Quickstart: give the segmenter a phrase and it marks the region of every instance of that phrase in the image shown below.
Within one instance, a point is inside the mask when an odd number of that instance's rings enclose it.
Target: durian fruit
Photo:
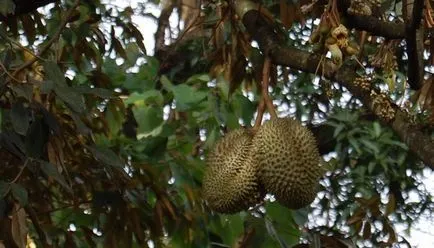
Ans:
[[[267,122],[259,128],[253,140],[253,152],[256,163],[258,167],[259,179],[264,186],[266,191],[274,195],[281,204],[292,209],[298,209],[307,206],[313,201],[316,196],[319,184],[319,180],[323,171],[320,165],[320,157],[315,139],[312,133],[297,120],[288,118],[277,118]]]
[[[228,133],[225,137],[218,141],[213,149],[207,157],[207,166],[203,180],[203,194],[211,209],[221,213],[235,213],[246,209],[258,203],[264,197],[265,193],[261,188],[258,182],[256,167],[253,163],[253,160],[251,152],[253,135],[247,129],[238,129]]]

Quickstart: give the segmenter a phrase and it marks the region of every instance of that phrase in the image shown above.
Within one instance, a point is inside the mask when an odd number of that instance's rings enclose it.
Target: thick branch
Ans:
[[[408,9],[411,10],[407,19],[406,24],[406,36],[408,63],[408,78],[409,84],[412,89],[416,90],[420,89],[422,84],[424,73],[423,55],[424,45],[424,33],[423,28],[421,25],[422,15],[424,4],[424,0],[414,0],[414,2],[409,4]]]
[[[409,124],[409,116],[391,101],[387,96],[376,89],[373,89],[369,86],[362,87],[354,82],[357,76],[354,68],[347,67],[343,67],[336,71],[333,65],[329,60],[325,60],[324,76],[339,83],[345,87],[369,109],[384,123],[390,125],[393,129],[415,154],[427,165],[434,169],[434,142],[429,136],[424,134],[415,127]],[[320,56],[303,51],[292,47],[276,43],[279,39],[273,30],[256,10],[252,10],[243,15],[243,22],[251,36],[257,41],[262,51],[272,59],[273,63],[282,65],[307,72],[315,73],[317,67],[320,61]]]
[[[13,15],[10,15],[6,16],[0,15],[0,21],[3,21],[10,17],[28,13],[37,9],[38,8],[54,2],[58,2],[60,0],[13,0],[13,1],[15,5],[15,11]]]
[[[405,27],[404,23],[396,23],[379,20],[378,18],[371,16],[356,16],[347,14],[347,18],[348,22],[346,23],[349,28],[354,28],[358,30],[366,31],[378,36],[382,36],[391,39],[401,39],[405,37]]]
[[[389,39],[401,39],[406,37],[406,32],[404,23],[396,23],[387,21],[383,21],[378,18],[374,16],[362,16],[352,15],[347,12],[348,7],[350,6],[351,0],[339,0],[338,8],[340,12],[344,14],[346,21],[345,25],[350,28],[353,28],[371,33],[377,36],[381,36],[385,37]]]

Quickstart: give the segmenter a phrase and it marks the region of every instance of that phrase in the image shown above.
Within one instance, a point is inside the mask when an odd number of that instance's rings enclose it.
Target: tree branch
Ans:
[[[409,85],[410,85],[412,89],[417,90],[421,88],[423,80],[424,74],[423,54],[424,46],[424,37],[423,26],[421,26],[422,14],[424,6],[424,0],[415,0],[407,6],[410,11],[406,19],[406,36],[408,63],[408,73],[407,73]]]
[[[357,98],[384,123],[390,125],[399,136],[403,142],[407,144],[411,151],[415,153],[426,165],[434,169],[434,143],[429,136],[419,131],[417,126],[411,125],[408,114],[391,101],[389,97],[369,85],[363,85],[356,83],[357,74],[353,67],[344,66],[337,70],[332,62],[328,59],[324,61],[324,76],[329,79],[337,82],[348,89]],[[315,73],[317,67],[320,62],[320,56],[278,43],[279,39],[272,26],[271,28],[257,10],[249,10],[243,17],[242,21],[245,26],[247,31],[259,45],[265,56],[269,56],[274,64],[278,64],[311,73]]]
[[[345,24],[349,28],[353,28],[369,32],[377,36],[381,36],[385,37],[389,39],[401,39],[406,37],[406,31],[404,23],[396,23],[387,21],[383,21],[378,18],[374,16],[360,16],[349,14],[347,10],[351,3],[351,0],[339,0],[338,9],[344,16],[346,20]]]
[[[39,56],[43,55],[59,37],[61,34],[64,28],[70,19],[74,12],[75,8],[79,5],[80,1],[81,0],[76,0],[73,5],[68,11],[60,24],[58,29],[51,39],[47,41],[44,45],[40,50],[38,56],[33,57],[32,59],[26,62],[14,71],[13,75],[14,77],[21,71],[31,65],[35,62],[37,61]]]
[[[35,1],[29,0],[13,0],[13,1],[15,5],[15,11],[13,15],[10,15],[4,16],[0,14],[0,21],[4,21],[8,18],[9,18],[23,14],[25,14],[33,11],[40,7],[44,6],[50,3],[58,2],[60,0],[33,0]]]
[[[379,20],[378,18],[371,16],[358,16],[346,14],[348,28],[354,28],[360,30],[366,31],[378,36],[382,36],[391,39],[401,39],[406,36],[405,27],[404,23],[396,23]]]

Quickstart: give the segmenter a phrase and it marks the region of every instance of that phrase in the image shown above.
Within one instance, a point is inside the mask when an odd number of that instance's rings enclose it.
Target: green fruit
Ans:
[[[257,167],[253,163],[253,159],[251,154],[252,144],[252,135],[248,130],[242,129],[237,129],[229,133],[218,142],[210,153],[207,158],[207,166],[203,181],[203,190],[204,198],[208,203],[211,209],[223,213],[235,213],[246,209],[258,203],[263,197],[265,193],[258,184],[257,171]]]
[[[264,186],[267,192],[274,194],[277,200],[283,205],[289,208],[296,209],[304,207],[310,204],[316,196],[319,184],[319,180],[322,174],[322,169],[320,166],[320,158],[315,139],[312,133],[297,120],[286,118],[281,118],[267,121],[257,132],[253,140],[253,151],[259,174],[259,180]]]

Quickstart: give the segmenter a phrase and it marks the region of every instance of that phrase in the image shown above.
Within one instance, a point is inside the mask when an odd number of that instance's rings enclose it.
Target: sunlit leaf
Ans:
[[[158,128],[160,128],[159,132],[161,132],[161,126],[163,122],[163,112],[161,107],[149,106],[142,106],[140,107],[134,107],[133,110],[134,116],[138,124],[138,128],[137,133],[142,135],[143,136],[149,135]],[[153,136],[158,135],[158,133],[154,133]]]
[[[181,111],[185,111],[196,106],[196,105],[206,98],[207,94],[206,92],[200,91],[197,90],[190,86],[183,84],[175,86],[172,89],[176,103],[176,106],[177,110]]]
[[[163,96],[160,91],[154,90],[149,90],[142,93],[133,92],[125,101],[125,104],[134,104],[139,105],[145,103],[155,103],[159,105],[163,105]]]

